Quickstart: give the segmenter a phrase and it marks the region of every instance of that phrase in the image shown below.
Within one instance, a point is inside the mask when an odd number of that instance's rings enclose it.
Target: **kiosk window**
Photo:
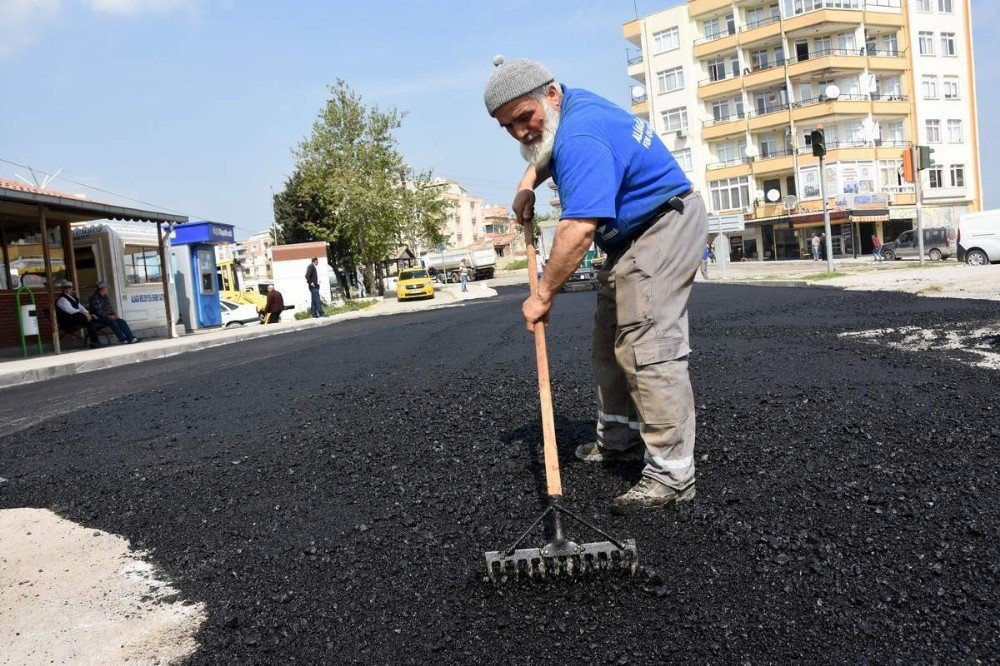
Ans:
[[[0,257],[0,289],[15,289],[23,285],[33,288],[45,288],[45,266],[40,224],[36,221],[26,222],[1,220],[4,243]],[[51,267],[56,286],[66,275],[66,267],[62,245],[61,223],[50,219],[48,227],[48,241],[50,252]]]
[[[200,277],[201,289],[201,294],[212,294],[216,293],[216,265],[214,259],[214,253],[209,250],[199,249],[197,253],[198,263],[198,269]]]
[[[157,283],[161,281],[161,269],[158,249],[151,247],[125,246],[124,260],[127,283],[132,285],[137,284]]]

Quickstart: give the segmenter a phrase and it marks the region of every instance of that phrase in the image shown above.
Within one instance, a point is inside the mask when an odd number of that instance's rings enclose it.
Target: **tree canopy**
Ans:
[[[311,132],[293,151],[297,166],[282,192],[274,196],[275,217],[281,228],[282,242],[317,240],[330,242],[333,252],[347,266],[371,266],[391,256],[399,246],[406,245],[414,249],[434,245],[442,240],[441,230],[450,203],[442,198],[430,172],[413,173],[405,163],[394,134],[401,126],[404,115],[394,108],[385,111],[369,106],[341,80],[329,87],[330,97],[320,110]]]

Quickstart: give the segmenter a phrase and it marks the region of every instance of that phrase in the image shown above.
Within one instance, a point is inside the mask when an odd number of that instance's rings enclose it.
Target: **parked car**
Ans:
[[[924,230],[924,253],[932,262],[947,258],[955,254],[955,242],[950,228],[928,228]],[[903,231],[894,241],[883,244],[883,255],[886,260],[903,259],[919,259],[919,248],[917,230]]]
[[[957,247],[957,257],[959,261],[963,261],[970,265],[976,265],[981,266],[1000,261],[1000,210],[990,210],[977,213],[964,214],[960,217]]]
[[[567,282],[563,285],[563,291],[568,292],[592,290],[597,289],[598,283],[596,269],[581,266],[574,273]]]
[[[223,327],[227,327],[242,326],[246,324],[260,323],[260,317],[255,306],[243,303],[237,303],[226,300],[220,300],[222,323]]]
[[[426,268],[411,268],[400,271],[396,286],[396,291],[397,299],[401,301],[416,298],[434,298],[435,293],[434,280]]]

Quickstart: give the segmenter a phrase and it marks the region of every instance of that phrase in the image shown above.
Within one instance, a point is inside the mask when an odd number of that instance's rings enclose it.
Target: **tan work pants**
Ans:
[[[621,451],[644,442],[646,449],[644,475],[677,489],[687,488],[694,480],[695,407],[688,371],[689,338],[687,304],[708,231],[706,207],[700,195],[692,194],[684,198],[685,212],[669,211],[628,246],[612,254],[598,274],[599,286],[592,340],[591,357],[598,398],[597,440],[601,446]]]

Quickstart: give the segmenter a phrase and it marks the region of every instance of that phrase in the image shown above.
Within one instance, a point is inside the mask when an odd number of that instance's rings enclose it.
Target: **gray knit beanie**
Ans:
[[[540,87],[555,80],[554,76],[549,69],[540,63],[526,59],[517,59],[506,62],[502,55],[497,55],[493,61],[495,69],[486,86],[484,100],[488,112],[492,117],[499,107],[512,100],[527,94]]]

